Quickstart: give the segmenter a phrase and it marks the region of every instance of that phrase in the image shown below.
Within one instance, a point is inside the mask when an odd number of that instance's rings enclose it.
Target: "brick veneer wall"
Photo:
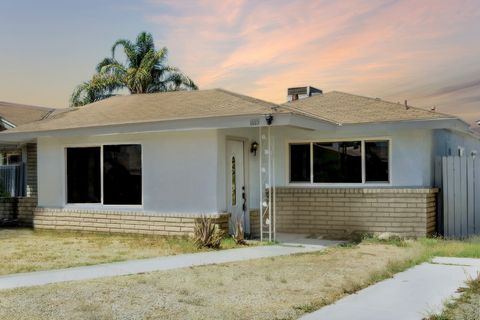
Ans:
[[[9,220],[14,218],[14,212],[16,211],[15,206],[16,208],[16,200],[13,198],[0,198],[0,220],[5,219],[9,219]]]
[[[17,220],[20,225],[25,226],[31,226],[33,218],[33,212],[37,205],[37,198],[21,197],[15,198],[0,198],[0,219]]]
[[[21,226],[32,226],[33,222],[33,212],[37,205],[37,149],[36,144],[32,143],[26,144],[26,197],[6,198],[0,198],[0,219],[17,220]]]
[[[253,238],[259,238],[260,236],[260,218],[259,211],[258,209],[256,210],[250,210],[250,237]]]
[[[170,215],[143,212],[123,211],[84,210],[80,209],[61,209],[37,208],[34,213],[34,228],[39,229],[72,230],[79,231],[90,231],[120,233],[131,233],[161,235],[186,236],[193,235],[195,223],[198,217],[178,214]],[[220,213],[222,214],[209,215],[221,229],[228,232],[229,213]]]
[[[435,232],[436,198],[437,189],[425,188],[395,188],[375,189],[353,188],[310,188],[282,187],[276,189],[277,209],[277,232],[284,232],[322,235],[326,237],[343,238],[348,238],[355,233],[380,233],[389,232],[408,237],[423,237]]]
[[[37,145],[33,143],[29,143],[26,147],[26,153],[27,157],[26,166],[26,197],[37,197],[38,192],[37,175]]]

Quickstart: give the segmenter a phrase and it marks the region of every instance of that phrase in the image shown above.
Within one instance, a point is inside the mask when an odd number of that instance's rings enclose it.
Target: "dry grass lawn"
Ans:
[[[423,253],[418,245],[396,245],[376,243],[369,243],[356,246],[332,248],[323,252],[256,260],[236,263],[198,267],[179,270],[80,282],[76,282],[21,289],[0,291],[0,319],[294,319],[306,312],[314,310],[362,287],[391,274],[411,264],[413,259],[419,258]]]
[[[0,275],[13,273],[34,271],[110,262],[134,259],[146,258],[195,252],[199,251],[189,238],[159,237],[132,235],[117,235],[113,234],[66,232],[50,231],[35,231],[28,229],[0,229]],[[234,242],[226,240],[222,244],[223,249],[234,247]]]

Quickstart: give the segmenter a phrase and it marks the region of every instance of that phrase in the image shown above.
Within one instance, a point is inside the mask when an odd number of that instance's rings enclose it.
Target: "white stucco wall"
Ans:
[[[196,131],[186,131],[86,137],[56,138],[41,138],[38,142],[38,159],[39,207],[63,207],[65,203],[65,146],[83,146],[104,144],[135,143],[142,143],[143,210],[171,213],[217,213],[217,141],[218,137],[216,130],[198,130]]]
[[[288,185],[288,169],[287,165],[288,157],[288,142],[299,141],[332,140],[330,141],[349,138],[353,139],[374,138],[386,138],[391,139],[392,156],[391,170],[391,184],[388,186],[397,187],[413,187],[430,186],[432,181],[433,171],[432,163],[433,141],[433,135],[432,130],[397,130],[393,131],[372,129],[370,130],[341,127],[335,130],[321,131],[304,130],[299,128],[287,127],[289,128],[274,128],[272,131],[275,137],[275,159],[277,168],[276,173],[277,185],[282,186]],[[359,184],[358,187],[371,187],[372,183],[363,185]]]
[[[470,156],[473,152],[477,152],[477,156],[480,156],[480,139],[473,136],[457,132],[453,132],[449,130],[443,129],[435,130],[434,136],[435,140],[435,155],[440,156],[459,155],[459,148],[463,148],[465,156]]]
[[[174,213],[212,213],[225,211],[227,206],[226,181],[226,160],[225,151],[227,137],[245,138],[245,161],[248,208],[254,209],[259,207],[259,156],[253,156],[249,151],[252,141],[259,142],[258,128],[245,128],[241,129],[221,129],[111,135],[84,137],[38,138],[38,163],[39,207],[65,207],[66,182],[65,173],[65,147],[70,146],[88,146],[103,144],[141,143],[143,155],[143,207],[135,209],[155,212]],[[313,131],[292,127],[271,127],[275,144],[276,186],[288,186],[287,150],[288,141],[304,141],[373,138],[391,138],[392,158],[391,184],[385,186],[398,187],[419,187],[430,186],[432,181],[432,158],[435,153],[433,131],[425,129],[417,130],[356,129],[352,127],[340,127],[334,130]],[[358,186],[371,187],[370,183]]]

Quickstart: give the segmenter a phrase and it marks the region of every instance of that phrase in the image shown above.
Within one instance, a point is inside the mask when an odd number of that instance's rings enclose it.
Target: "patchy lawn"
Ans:
[[[358,245],[348,244],[321,252],[175,270],[136,275],[0,291],[0,319],[187,319],[295,319],[305,313],[313,311],[342,297],[412,266],[438,256],[480,257],[480,237],[466,241],[447,241],[439,239],[397,240],[381,241],[377,239],[367,239]],[[464,295],[465,302],[461,308],[477,308],[479,294]],[[447,316],[433,319],[451,319]],[[452,319],[477,319],[460,317]]]
[[[439,315],[433,315],[428,318],[428,320],[480,320],[480,274],[476,279],[470,279],[467,283],[466,287],[459,290],[462,294],[459,298],[454,300],[447,303],[443,312]]]
[[[202,319],[294,319],[306,312],[312,311],[343,296],[408,266],[424,253],[418,245],[395,245],[379,243],[371,243],[329,249],[318,253],[297,255],[191,268],[186,269],[104,279],[51,285],[29,288],[0,291],[0,318],[13,319]]]
[[[46,231],[34,231],[30,229],[0,229],[0,275],[7,274],[95,264],[119,261],[131,259],[137,259],[196,252],[200,251],[190,239],[177,237],[160,237],[137,235],[132,235]],[[222,248],[232,248],[236,245],[232,239],[225,239],[222,244]]]

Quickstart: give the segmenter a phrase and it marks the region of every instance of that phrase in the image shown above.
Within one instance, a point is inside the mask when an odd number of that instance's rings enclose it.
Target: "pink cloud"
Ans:
[[[480,6],[477,1],[437,1],[433,0],[417,1],[325,1],[216,1],[212,0],[192,1],[150,0],[152,5],[167,9],[157,14],[153,9],[146,18],[162,31],[161,43],[170,47],[173,61],[193,77],[201,87],[224,87],[265,99],[280,102],[284,100],[286,87],[296,85],[315,85],[328,90],[335,89],[401,100],[407,95],[417,96],[444,84],[473,67],[480,71],[477,61],[480,53],[476,31],[480,29]],[[421,103],[432,103],[427,99],[416,99]]]

